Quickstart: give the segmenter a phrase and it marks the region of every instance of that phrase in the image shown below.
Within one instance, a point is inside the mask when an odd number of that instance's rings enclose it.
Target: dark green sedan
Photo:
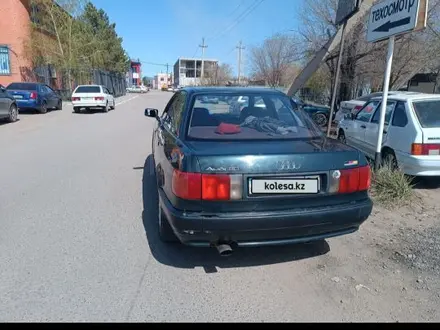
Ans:
[[[368,193],[371,177],[370,168],[364,155],[357,150],[325,136],[320,129],[296,103],[282,92],[269,89],[248,88],[185,88],[175,93],[160,116],[158,109],[147,108],[144,114],[156,121],[152,139],[152,157],[159,198],[157,213],[157,222],[161,239],[167,242],[177,242],[196,247],[215,247],[222,256],[230,255],[235,247],[248,247],[299,243],[319,240],[355,232],[369,216],[372,210],[372,202]],[[205,103],[206,98],[223,100],[225,96],[232,98],[245,97],[249,102],[238,111],[232,111],[226,102]]]

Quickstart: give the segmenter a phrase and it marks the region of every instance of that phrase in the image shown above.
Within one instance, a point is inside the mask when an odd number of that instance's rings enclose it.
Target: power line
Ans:
[[[259,5],[265,1],[266,0],[256,0],[238,17],[237,18],[235,22],[234,22],[219,35],[212,39],[218,39],[225,35],[226,33],[230,31],[236,26],[240,23],[256,9]]]
[[[244,4],[245,0],[242,0],[238,6],[236,7],[235,8],[231,13],[227,15],[227,17],[232,16],[239,10],[237,9],[240,9],[243,4]],[[210,39],[213,36],[217,35],[219,33],[224,30],[224,28],[220,28],[221,30],[220,32],[218,28],[217,30],[216,28],[215,33],[214,33],[206,39]]]

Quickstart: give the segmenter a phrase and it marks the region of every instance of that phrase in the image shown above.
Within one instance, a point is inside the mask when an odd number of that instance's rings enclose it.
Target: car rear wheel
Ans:
[[[56,105],[56,110],[62,110],[63,106],[63,103],[61,99],[58,101],[57,107]]]
[[[116,107],[115,101],[113,101],[113,103],[111,107],[111,110],[114,110]]]
[[[345,144],[346,143],[346,139],[345,134],[343,130],[340,130],[338,134],[338,140],[343,143]]]
[[[164,215],[162,209],[159,204],[158,209],[158,220],[159,236],[161,240],[161,241],[170,243],[173,242],[177,242],[178,240],[171,227],[168,221]]]
[[[398,166],[397,159],[393,150],[387,149],[383,151],[382,156],[382,166],[389,166],[392,171],[393,169],[393,171],[398,169]]]
[[[103,112],[107,112],[105,113],[109,112],[109,106],[107,101],[106,105],[103,110],[105,111]]]
[[[40,108],[39,112],[42,114],[43,114],[47,113],[47,106],[46,102],[43,102]]]
[[[16,122],[18,119],[18,109],[16,105],[12,104],[10,107],[8,117],[8,121],[12,123],[12,122]]]
[[[74,113],[80,113],[80,107],[74,107]]]

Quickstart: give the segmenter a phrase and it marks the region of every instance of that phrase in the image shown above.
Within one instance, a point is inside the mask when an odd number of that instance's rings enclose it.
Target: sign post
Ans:
[[[381,156],[387,101],[394,49],[394,43],[395,35],[399,35],[422,29],[426,27],[428,0],[386,0],[373,6],[370,11],[367,33],[367,42],[375,42],[388,39],[388,48],[383,88],[383,96],[381,106],[375,157],[375,168],[377,169],[381,163]]]

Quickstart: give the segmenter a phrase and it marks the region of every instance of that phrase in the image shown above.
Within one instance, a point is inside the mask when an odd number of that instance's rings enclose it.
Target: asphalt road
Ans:
[[[355,281],[368,280],[361,263],[351,262],[346,252],[354,248],[342,237],[311,245],[237,250],[230,258],[220,258],[215,250],[190,248],[176,245],[170,247],[160,243],[157,236],[155,203],[157,199],[149,158],[151,147],[151,130],[155,121],[143,116],[144,107],[163,108],[171,93],[153,91],[145,95],[128,95],[118,100],[117,109],[108,113],[74,114],[70,105],[44,115],[23,115],[18,123],[0,125],[0,321],[280,321],[362,321],[389,320],[410,315],[400,306],[394,306],[391,297],[378,298],[367,292],[357,292],[351,287],[350,291],[338,291],[336,280],[330,280],[339,271],[344,270],[344,274],[361,273]]]

